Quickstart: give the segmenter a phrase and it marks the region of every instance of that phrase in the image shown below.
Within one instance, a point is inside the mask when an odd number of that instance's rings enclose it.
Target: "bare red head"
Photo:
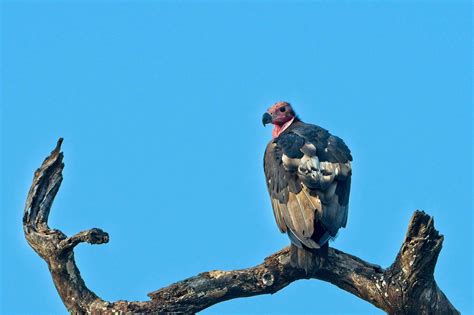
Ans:
[[[296,115],[292,107],[289,103],[285,102],[278,102],[269,108],[262,118],[262,122],[264,126],[269,123],[271,123],[275,125],[272,135],[274,138],[279,136],[295,119]]]

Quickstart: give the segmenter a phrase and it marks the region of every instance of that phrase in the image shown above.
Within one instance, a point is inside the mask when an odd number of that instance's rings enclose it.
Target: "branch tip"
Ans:
[[[92,228],[92,229],[80,232],[71,237],[62,240],[59,244],[60,251],[71,250],[80,243],[99,244],[104,244],[109,242],[109,234],[101,229],[97,228]]]
[[[55,151],[59,151],[61,148],[64,138],[60,137],[57,142],[57,144],[55,150]]]

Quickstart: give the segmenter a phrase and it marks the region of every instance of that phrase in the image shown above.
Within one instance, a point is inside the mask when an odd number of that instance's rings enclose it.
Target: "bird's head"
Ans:
[[[272,106],[264,113],[262,118],[262,122],[264,126],[269,123],[273,124],[275,126],[272,134],[274,138],[279,136],[295,119],[296,115],[291,105],[287,102],[277,102]]]

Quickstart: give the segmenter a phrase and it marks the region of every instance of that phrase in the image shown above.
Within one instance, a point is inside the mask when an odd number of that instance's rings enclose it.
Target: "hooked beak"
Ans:
[[[264,126],[269,123],[272,123],[272,117],[269,113],[265,112],[267,113],[264,113],[262,118],[262,122]]]

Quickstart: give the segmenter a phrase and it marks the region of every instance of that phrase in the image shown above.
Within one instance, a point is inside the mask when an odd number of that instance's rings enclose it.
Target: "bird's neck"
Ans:
[[[276,138],[277,137],[282,133],[295,121],[295,117],[292,118],[292,119],[282,125],[274,125],[274,128],[272,132],[272,138]]]

